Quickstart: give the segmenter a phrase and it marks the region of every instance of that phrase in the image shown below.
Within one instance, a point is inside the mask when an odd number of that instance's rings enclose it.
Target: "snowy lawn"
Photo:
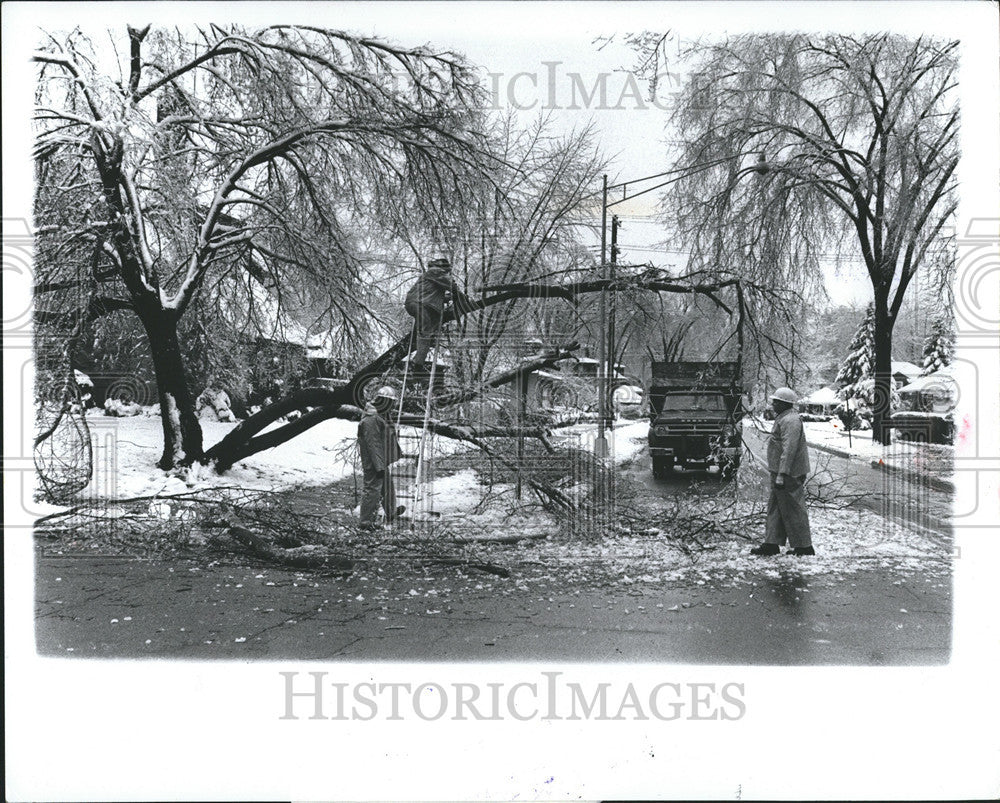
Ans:
[[[299,486],[325,485],[361,471],[356,446],[357,422],[331,418],[311,428],[308,433],[242,460],[222,476],[204,468],[189,473],[183,478],[165,473],[156,467],[162,448],[162,428],[158,416],[113,417],[92,413],[87,417],[95,450],[95,472],[104,475],[110,467],[115,475],[111,483],[102,478],[91,484],[92,496],[99,498],[122,498],[172,493],[222,486],[233,486],[250,490],[278,491]],[[232,430],[237,424],[201,420],[205,448],[211,447]],[[470,447],[460,442],[438,439],[438,454],[445,454]],[[401,435],[412,430],[403,427]]]
[[[221,477],[206,469],[189,473],[184,479],[163,472],[155,466],[162,449],[162,430],[159,417],[146,415],[122,417],[91,413],[88,417],[95,454],[95,480],[88,490],[93,498],[124,498],[174,493],[220,486],[234,486],[250,490],[280,491],[292,487],[326,485],[361,471],[356,448],[357,422],[332,418],[320,423],[301,436],[241,461]],[[609,447],[617,462],[623,462],[635,456],[644,447],[647,425],[643,422],[634,422],[608,431]],[[583,448],[591,448],[596,432],[596,424],[582,424],[556,431],[553,441],[561,444],[574,440]],[[215,444],[234,428],[236,424],[203,420],[201,424],[206,448]],[[435,455],[440,456],[470,449],[466,443],[435,437]],[[438,487],[434,491],[441,494],[442,505],[450,492],[448,484]],[[400,437],[417,431],[403,426]]]
[[[803,422],[807,440],[812,445],[823,446],[845,452],[862,460],[876,463],[881,462],[892,467],[929,474],[942,479],[948,479],[953,470],[955,448],[950,445],[895,441],[888,448],[872,441],[871,431],[854,431],[848,435],[838,420],[826,422]],[[774,422],[759,419],[744,419],[744,426],[753,426],[762,432],[769,433]]]
[[[95,445],[95,471],[102,472],[112,465],[116,476],[115,483],[98,482],[91,484],[97,495],[117,498],[174,493],[217,486],[235,486],[247,489],[275,491],[299,485],[319,485],[335,481],[349,475],[354,469],[357,422],[334,419],[325,421],[312,428],[306,436],[297,438],[241,461],[223,476],[205,469],[192,473],[184,479],[166,474],[155,466],[162,449],[162,427],[158,417],[141,416],[122,418],[90,415],[88,419]],[[221,440],[236,424],[201,421],[206,448]],[[113,463],[108,449],[114,449]]]

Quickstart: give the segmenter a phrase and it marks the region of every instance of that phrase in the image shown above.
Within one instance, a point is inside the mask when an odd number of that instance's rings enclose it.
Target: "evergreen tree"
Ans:
[[[848,353],[841,365],[835,380],[842,398],[852,398],[858,395],[859,383],[872,377],[874,372],[874,305],[869,303],[863,320],[852,339],[848,349]]]
[[[921,376],[927,375],[951,364],[954,358],[955,346],[955,334],[951,323],[946,316],[939,316],[932,323],[931,330],[924,342]]]

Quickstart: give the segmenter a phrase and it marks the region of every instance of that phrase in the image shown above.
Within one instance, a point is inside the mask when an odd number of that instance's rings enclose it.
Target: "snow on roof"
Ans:
[[[829,387],[824,387],[815,391],[811,394],[799,400],[799,404],[816,405],[830,405],[838,403],[839,400],[835,390]]]
[[[908,376],[919,376],[922,369],[910,362],[904,361],[891,361],[891,374],[901,373]]]
[[[952,370],[950,366],[945,366],[937,371],[922,377],[918,378],[896,391],[901,394],[907,394],[920,392],[937,389],[938,390],[950,390],[955,384],[955,379]]]

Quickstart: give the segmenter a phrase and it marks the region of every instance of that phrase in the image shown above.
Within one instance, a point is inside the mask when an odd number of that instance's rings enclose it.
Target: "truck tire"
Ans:
[[[673,472],[674,459],[670,457],[652,457],[652,474],[655,479],[663,479]]]

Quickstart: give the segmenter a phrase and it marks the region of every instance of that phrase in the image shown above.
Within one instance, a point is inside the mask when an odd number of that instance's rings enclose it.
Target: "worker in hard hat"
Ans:
[[[395,390],[388,386],[379,389],[370,403],[366,405],[358,430],[358,443],[364,478],[364,485],[360,511],[360,528],[367,530],[376,529],[376,515],[380,502],[385,512],[386,523],[391,523],[406,510],[403,506],[397,506],[390,466],[400,459],[401,452],[395,429],[389,418],[398,400]]]
[[[404,304],[406,311],[415,319],[411,346],[415,343],[416,350],[411,357],[410,368],[416,371],[426,371],[425,363],[429,349],[433,346],[442,320],[446,299],[450,296],[457,315],[470,309],[470,301],[452,279],[450,260],[442,257],[429,260],[426,270],[408,291]]]
[[[771,395],[771,403],[776,415],[768,445],[767,458],[771,484],[766,523],[765,542],[752,550],[750,554],[765,556],[776,555],[787,540],[792,555],[814,555],[804,491],[805,480],[810,469],[807,445],[801,419],[794,408],[797,397],[791,389],[782,386]]]

